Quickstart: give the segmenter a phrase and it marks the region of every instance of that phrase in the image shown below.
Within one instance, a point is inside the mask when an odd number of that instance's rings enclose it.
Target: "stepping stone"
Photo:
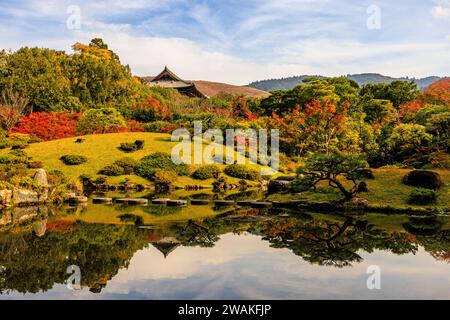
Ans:
[[[232,200],[216,200],[215,202],[214,200],[214,205],[217,206],[234,206],[235,202]]]
[[[272,203],[270,202],[253,202],[249,205],[253,208],[268,208],[272,207]]]
[[[206,205],[210,204],[210,200],[206,199],[191,199],[190,203],[192,204],[190,205]]]
[[[148,205],[148,199],[142,198],[131,198],[133,199],[129,199],[128,202],[129,205]]]
[[[185,206],[187,205],[187,201],[185,200],[169,200],[166,202],[167,206]]]
[[[119,198],[114,201],[117,203],[127,204],[130,199],[131,198]]]
[[[166,198],[162,199],[164,198],[160,198],[158,199],[154,199],[150,202],[153,204],[165,204],[171,199]]]
[[[112,198],[104,197],[99,197],[95,198],[92,198],[92,202],[95,204],[110,203],[112,203]]]
[[[74,204],[82,203],[86,203],[88,202],[88,198],[84,196],[76,196],[74,197],[70,197],[68,200],[69,203],[76,203]]]
[[[242,201],[238,201],[235,203],[239,206],[251,206],[252,203],[256,201],[253,200],[246,200]]]

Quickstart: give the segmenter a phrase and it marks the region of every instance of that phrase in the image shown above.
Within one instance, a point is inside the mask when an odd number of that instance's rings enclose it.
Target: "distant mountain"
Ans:
[[[406,77],[402,78],[395,78],[374,73],[365,73],[363,74],[356,74],[343,76],[357,82],[360,86],[366,84],[371,83],[375,84],[380,83],[389,83],[396,80],[410,81],[414,81],[422,91],[432,83],[438,81],[442,78],[436,76],[432,76],[424,78],[419,79]],[[313,77],[318,78],[327,78],[324,76],[303,75],[301,76],[297,76],[285,78],[277,79],[271,79],[258,81],[250,83],[248,86],[251,87],[266,91],[283,90],[288,90],[300,84],[303,84],[304,79]]]

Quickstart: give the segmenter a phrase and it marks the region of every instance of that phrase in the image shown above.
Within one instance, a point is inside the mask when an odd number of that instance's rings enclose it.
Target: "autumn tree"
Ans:
[[[28,105],[28,99],[19,95],[18,93],[14,93],[9,90],[4,90],[2,93],[0,103],[0,126],[4,129],[8,131],[12,129],[17,123],[19,119],[26,109]]]
[[[447,77],[431,84],[430,86],[425,89],[423,93],[419,98],[421,102],[430,104],[441,105],[450,105],[450,77]]]
[[[269,127],[280,129],[280,139],[285,145],[286,152],[301,155],[306,151],[319,151],[327,153],[335,149],[339,142],[339,140],[345,132],[345,123],[347,110],[347,106],[338,107],[325,101],[321,102],[315,99],[311,104],[306,105],[305,110],[298,106],[290,113],[288,113],[281,117],[275,113],[269,119]]]
[[[144,100],[134,112],[133,116],[135,120],[146,122],[154,121],[159,120],[166,120],[171,118],[172,113],[166,105],[160,100],[156,98],[151,97]]]

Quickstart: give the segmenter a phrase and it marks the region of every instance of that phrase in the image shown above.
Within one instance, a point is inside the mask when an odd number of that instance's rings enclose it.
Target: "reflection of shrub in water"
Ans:
[[[233,193],[225,196],[224,200],[236,200],[240,201],[241,200],[253,200],[261,198],[263,198],[264,194],[263,193],[260,189],[251,189],[253,190],[249,190]]]
[[[212,198],[212,195],[207,193],[198,193],[190,195],[190,197],[191,199],[208,200]]]
[[[150,206],[142,207],[143,212],[147,214],[157,215],[159,216],[175,214],[182,210],[182,207],[178,207],[174,206],[175,207],[171,207],[164,205],[148,205]]]
[[[136,225],[142,225],[143,223],[143,219],[141,216],[130,214],[124,214],[117,217],[123,222],[132,222]]]
[[[442,222],[438,220],[436,216],[410,216],[408,222],[404,223],[403,226],[405,230],[412,234],[417,235],[433,235],[440,231],[442,226]]]

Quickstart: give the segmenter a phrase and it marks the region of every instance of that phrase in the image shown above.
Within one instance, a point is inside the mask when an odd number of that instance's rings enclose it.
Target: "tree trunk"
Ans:
[[[334,179],[330,178],[330,181],[334,183],[343,194],[345,196],[346,200],[351,200],[353,198],[354,194],[351,192],[347,191],[343,185],[336,179]]]

